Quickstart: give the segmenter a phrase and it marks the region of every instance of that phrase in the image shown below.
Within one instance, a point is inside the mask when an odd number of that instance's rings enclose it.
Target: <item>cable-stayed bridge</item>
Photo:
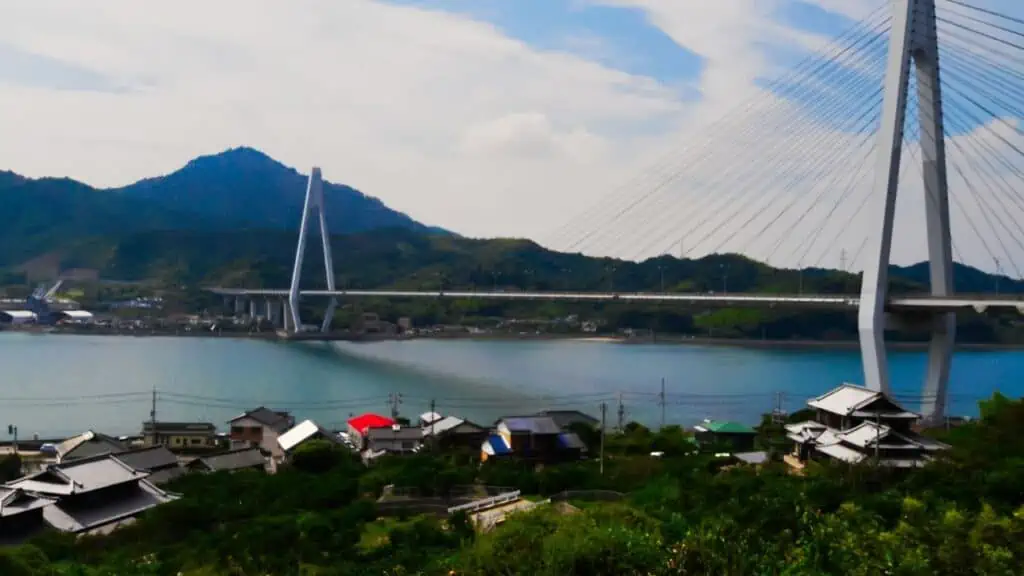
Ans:
[[[924,395],[931,418],[944,416],[957,310],[1024,309],[1024,300],[1005,296],[953,294],[954,261],[1024,278],[1024,142],[1019,125],[1024,113],[1024,19],[983,4],[983,0],[888,0],[825,47],[773,79],[761,82],[755,96],[716,122],[704,126],[695,137],[554,233],[546,244],[562,250],[637,260],[671,253],[689,257],[730,252],[742,254],[785,268],[828,267],[863,271],[860,295],[673,293],[340,290],[336,288],[320,169],[312,169],[307,189],[291,283],[288,289],[211,288],[213,292],[236,299],[237,308],[264,297],[269,317],[279,314],[288,330],[300,331],[299,302],[302,297],[322,297],[328,302],[321,331],[328,332],[338,298],[370,297],[661,302],[704,306],[856,309],[867,387],[890,391],[884,339],[886,325],[905,323],[928,327],[931,335]],[[891,260],[913,258],[927,256],[930,280],[927,294],[890,296],[888,272]],[[323,242],[327,289],[303,290],[299,284],[309,227],[318,224]]]

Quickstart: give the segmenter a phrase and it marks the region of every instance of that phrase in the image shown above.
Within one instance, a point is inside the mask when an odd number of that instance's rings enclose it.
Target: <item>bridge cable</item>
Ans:
[[[765,185],[765,189],[775,188],[766,198],[755,195],[748,196],[749,200],[727,214],[717,225],[712,227],[691,246],[698,247],[735,220],[757,201],[762,200],[758,205],[765,210],[781,194],[787,191],[785,184],[792,185],[817,176],[817,171],[834,165],[845,156],[846,150],[839,146],[824,145],[818,142],[811,148],[817,151],[809,158],[794,155],[789,164],[798,164],[798,168],[806,170],[804,174],[797,176],[797,180],[791,179],[779,182],[779,177],[787,174],[782,168],[773,176],[771,182]],[[859,133],[874,122],[869,116],[879,108],[873,100],[881,101],[882,90],[879,86],[870,103],[856,118],[853,122],[864,124],[856,127],[855,133]],[[738,226],[738,229],[743,230],[752,223],[754,219],[763,214],[762,210],[755,210],[747,220]],[[825,138],[844,139],[845,133],[825,133]],[[702,229],[698,227],[687,232],[683,241],[688,241],[691,235]],[[715,253],[725,244],[721,243],[710,252]],[[825,142],[831,145],[831,139]],[[726,241],[732,240],[731,235]],[[844,112],[849,110],[844,107]]]
[[[773,129],[770,133],[774,140],[766,155],[763,149],[758,149],[755,143],[745,147],[759,155],[755,162],[741,163],[734,157],[730,160],[746,168],[735,173],[720,169],[718,178],[713,179],[703,187],[707,189],[725,188],[727,183],[733,192],[724,196],[716,196],[705,191],[703,202],[681,221],[673,220],[668,223],[672,229],[687,229],[682,225],[696,222],[706,224],[705,216],[708,212],[719,213],[721,205],[749,184],[763,185],[764,173],[760,166],[774,161],[778,157],[784,157],[783,162],[788,160],[791,165],[794,159],[792,153],[805,145],[810,135],[824,133],[820,125],[833,122],[843,114],[848,113],[849,109],[841,103],[837,105],[831,100],[826,99],[818,101],[832,104],[832,108],[819,113],[822,119],[803,123],[798,130],[792,131],[780,142],[778,129]],[[660,219],[655,218],[655,224],[650,226],[649,230],[654,231],[658,230],[658,224],[675,213],[662,210]],[[808,116],[808,110],[796,109],[789,116],[801,118]],[[654,245],[646,245],[640,252],[645,252]],[[859,89],[850,89],[849,94],[857,94]],[[780,119],[786,123],[794,123],[787,118]],[[870,81],[859,84],[871,87]],[[684,242],[692,233],[691,229],[691,233],[683,236]],[[777,174],[783,174],[781,168]]]
[[[771,149],[772,156],[766,157],[763,153],[758,163],[747,164],[746,171],[740,171],[738,179],[734,177],[731,181],[732,194],[717,197],[711,194],[706,194],[707,201],[681,221],[670,222],[670,226],[677,228],[694,221],[701,222],[704,226],[709,223],[704,217],[707,212],[720,214],[722,206],[737,195],[737,190],[741,190],[748,184],[764,185],[764,173],[761,167],[767,157],[771,161],[778,156],[784,156],[783,165],[776,167],[776,179],[785,174],[783,167],[788,167],[794,164],[800,164],[807,158],[799,159],[793,154],[801,149],[812,148],[820,158],[822,152],[830,150],[829,146],[809,146],[805,134],[816,133],[819,137],[811,142],[817,144],[832,134],[822,128],[822,124],[832,123],[840,116],[849,112],[849,107],[841,103],[824,112],[821,119],[805,122],[799,130],[790,132],[780,145],[776,142]],[[701,230],[699,226],[683,234],[683,242],[687,241],[695,232]],[[859,83],[870,88],[874,85],[869,80]],[[713,182],[723,188],[723,177]],[[652,248],[654,244],[649,244],[642,247],[642,252]],[[859,94],[861,90],[851,89],[850,94]],[[881,88],[877,86],[874,91],[876,95],[881,93]],[[801,116],[807,116],[807,110],[801,110]],[[663,212],[669,216],[673,213]],[[651,230],[658,229],[652,226]]]
[[[1024,19],[1014,17],[1001,13],[997,11],[976,6],[962,0],[942,0],[948,3],[957,5],[993,16],[1019,24],[1024,25]]]
[[[668,182],[642,195],[624,208],[619,210],[606,224],[610,224],[620,219],[642,202],[647,200],[653,194],[661,191]],[[574,249],[587,240],[601,229],[595,229],[573,243],[569,250]],[[813,74],[818,72],[829,64],[834,60],[828,60],[820,64],[816,69],[810,72]],[[756,116],[763,122],[764,117],[760,115]],[[674,178],[678,178],[682,173],[675,174]],[[772,104],[778,104],[777,100]],[[841,55],[845,51],[840,51]],[[837,56],[832,56],[833,59]],[[848,51],[848,48],[844,50]]]
[[[820,58],[826,53],[824,49],[807,56],[784,75],[777,79],[772,81],[755,95],[713,123],[701,130],[713,135],[719,132],[725,125],[742,123],[747,118],[739,113],[748,111],[752,105],[761,102],[765,91],[770,91],[786,84],[793,78],[797,77],[807,71],[806,68],[817,63],[820,69]],[[878,7],[867,17],[839,35],[831,44],[836,45],[847,36],[861,32],[862,28],[880,14],[886,15],[889,9],[886,2]],[[687,139],[686,145],[681,147],[684,151],[692,147],[692,136]],[[588,218],[595,210],[591,210],[575,218]],[[623,186],[622,190],[628,192],[633,191],[627,186]],[[597,208],[606,205],[598,203]],[[811,75],[815,73],[814,69],[810,71]],[[778,100],[772,106],[779,105]],[[706,147],[706,140],[701,147]],[[668,155],[674,155],[672,151]]]

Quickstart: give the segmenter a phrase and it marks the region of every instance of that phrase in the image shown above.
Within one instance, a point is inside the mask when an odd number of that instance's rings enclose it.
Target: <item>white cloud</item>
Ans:
[[[648,202],[625,227],[596,235],[611,253],[634,256],[660,228],[678,226],[717,202],[735,211],[741,190],[715,190],[722,173],[742,171],[775,149],[778,166],[819,176],[811,187],[798,191],[769,186],[770,172],[752,183],[767,202],[756,218],[769,218],[792,199],[791,214],[800,214],[822,186],[846,184],[833,178],[867,152],[857,147],[859,136],[835,134],[835,126],[816,126],[786,103],[767,100],[758,108],[776,120],[751,132],[752,119],[715,129],[708,149],[702,129],[757,93],[756,78],[776,76],[775,51],[820,47],[825,38],[781,25],[774,16],[789,0],[580,0],[638,9],[678,43],[703,57],[705,65],[696,87],[702,95],[699,103],[656,81],[623,73],[573,54],[538,50],[505,36],[489,25],[446,13],[360,0],[130,2],[79,3],[68,0],[4,1],[0,37],[16,51],[76,69],[91,82],[77,91],[40,86],[40,82],[0,85],[0,155],[5,167],[31,175],[67,175],[108,187],[175,169],[193,156],[248,144],[303,170],[316,162],[328,179],[351,184],[420,220],[477,236],[539,236],[566,221],[621,181],[630,183],[621,205],[645,190],[654,190]],[[901,235],[893,259],[907,263],[924,257],[918,176],[911,168],[900,209]],[[849,263],[870,226],[864,210],[822,264],[836,266],[844,249]],[[878,5],[875,0],[811,0],[820,7],[855,18],[862,18]],[[752,256],[766,256],[776,237],[757,238],[763,220],[754,219],[736,238],[753,237]],[[827,201],[801,221],[783,220],[800,240],[827,216]],[[675,141],[692,145],[688,152],[675,151],[652,171],[640,170]],[[679,232],[697,240],[718,226],[711,216]],[[810,164],[824,141],[850,152],[847,158],[820,156],[821,165]],[[841,212],[832,216],[825,238],[854,216]],[[729,230],[727,226],[701,246],[706,249],[719,245]],[[685,162],[711,154],[716,159],[697,168]],[[965,238],[961,253],[986,254]],[[769,194],[778,194],[782,204],[767,204]]]
[[[145,3],[114,0],[100,4],[46,0],[5,4],[0,36],[17,49],[85,68],[133,89],[124,93],[59,91],[21,85],[0,85],[0,154],[6,167],[32,175],[67,175],[108,187],[172,170],[195,155],[248,144],[303,170],[318,162],[328,179],[349,183],[424,221],[472,235],[536,235],[564,220],[573,207],[607,182],[626,176],[658,138],[671,133],[684,111],[674,92],[649,79],[631,76],[567,54],[538,51],[506,37],[491,26],[452,15],[361,0],[290,2],[203,2]]]

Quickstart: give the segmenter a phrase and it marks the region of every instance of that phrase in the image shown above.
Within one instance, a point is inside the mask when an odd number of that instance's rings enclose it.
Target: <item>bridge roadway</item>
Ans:
[[[560,301],[611,301],[702,305],[712,307],[767,308],[810,308],[840,310],[856,309],[861,301],[857,296],[812,294],[790,295],[690,293],[607,292],[529,291],[419,291],[377,289],[373,290],[304,290],[299,293],[302,297],[341,298],[433,298]],[[1015,298],[1003,295],[972,295],[963,294],[949,297],[922,295],[900,295],[890,297],[887,307],[891,311],[948,312],[960,310],[1011,309],[1024,313],[1024,298]],[[273,297],[287,298],[290,291],[279,289],[243,289],[214,287],[205,290],[226,297],[260,298]]]

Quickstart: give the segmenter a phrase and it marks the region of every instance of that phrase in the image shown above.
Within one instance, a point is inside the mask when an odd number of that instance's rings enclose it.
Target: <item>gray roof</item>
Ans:
[[[380,440],[397,440],[401,441],[406,440],[422,440],[423,432],[420,427],[403,426],[397,430],[390,428],[370,428],[366,436],[369,441]]]
[[[170,467],[177,467],[179,464],[176,456],[162,445],[121,452],[116,455],[118,459],[128,465],[137,470],[147,471],[151,472],[157,470]]]
[[[167,483],[187,473],[187,470],[180,466],[175,466],[161,469],[151,473],[146,479],[148,481],[155,485],[159,486]]]
[[[217,431],[215,425],[211,423],[197,422],[156,422],[156,431],[159,433],[169,434],[173,433],[182,434],[213,434]],[[146,420],[143,424],[143,434],[153,431],[153,423]]]
[[[0,485],[0,518],[12,516],[22,513],[44,507],[54,503],[55,499],[28,493],[23,490],[15,488],[7,488]]]
[[[577,410],[545,410],[538,413],[538,415],[550,417],[559,427],[563,429],[567,428],[573,424],[582,424],[590,426],[595,426],[600,422],[599,419]]]
[[[233,422],[242,418],[250,418],[266,426],[277,429],[282,428],[286,428],[290,425],[291,418],[290,414],[286,412],[279,412],[271,410],[261,406],[261,407],[247,412],[231,420]]]
[[[103,526],[124,521],[158,505],[177,499],[177,497],[161,490],[146,480],[140,480],[133,489],[116,497],[86,504],[74,500],[62,501],[43,509],[43,515],[46,522],[58,530],[75,533],[91,531]]]
[[[56,450],[59,461],[81,458],[86,458],[104,454],[122,452],[127,450],[127,446],[110,436],[89,430],[79,435],[67,439],[57,445]]]
[[[498,423],[504,423],[511,432],[528,432],[534,434],[559,434],[562,430],[550,416],[514,416],[502,418]]]
[[[79,459],[64,463],[49,465],[45,470],[7,483],[8,487],[20,488],[35,493],[57,496],[62,496],[85,493],[120,484],[138,481],[145,478],[149,473],[138,471],[109,454]]]
[[[252,447],[201,457],[194,465],[199,465],[211,471],[227,471],[266,466],[266,461],[261,451],[258,447]]]

